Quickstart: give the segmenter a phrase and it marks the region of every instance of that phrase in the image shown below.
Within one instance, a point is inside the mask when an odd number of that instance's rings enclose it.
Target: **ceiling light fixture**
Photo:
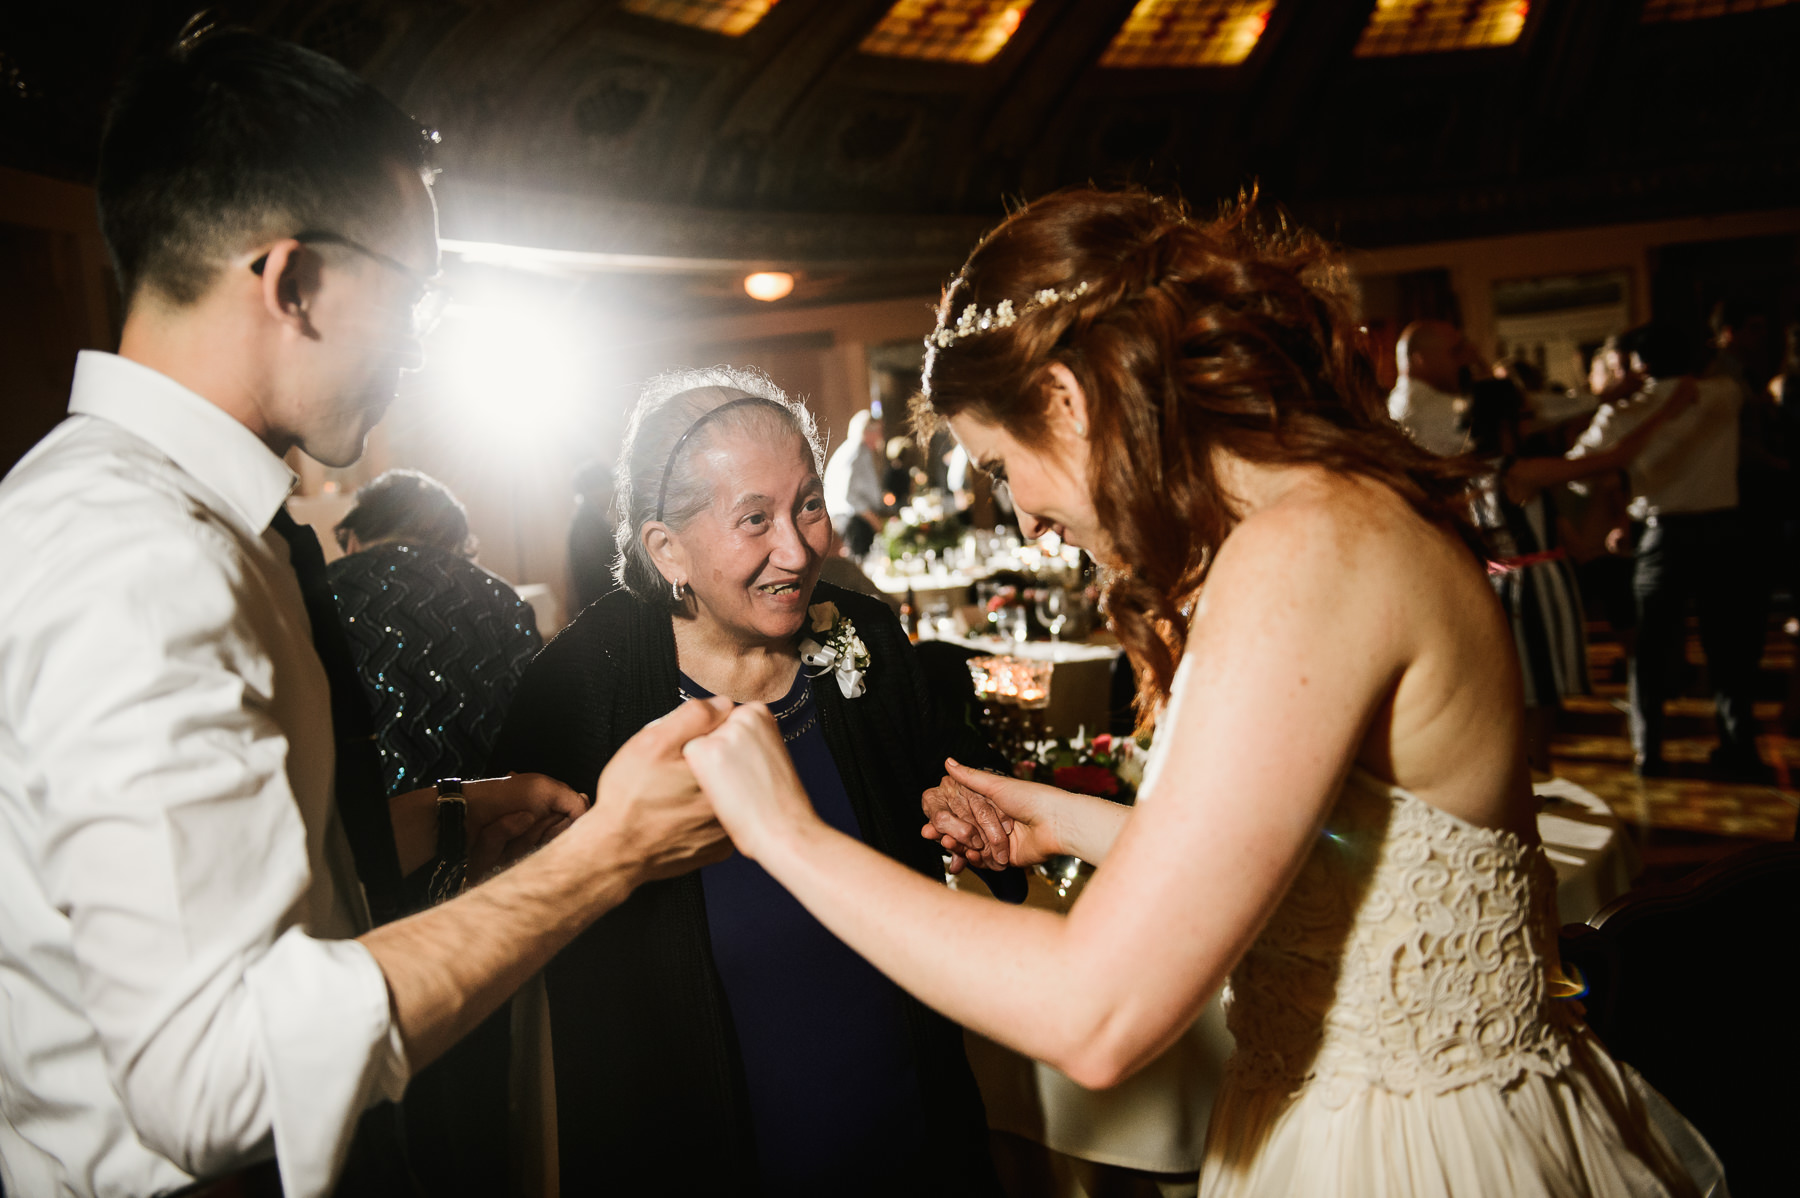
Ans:
[[[784,298],[793,291],[795,280],[792,274],[785,272],[758,272],[747,275],[742,282],[745,293],[755,299],[766,302],[772,302]]]

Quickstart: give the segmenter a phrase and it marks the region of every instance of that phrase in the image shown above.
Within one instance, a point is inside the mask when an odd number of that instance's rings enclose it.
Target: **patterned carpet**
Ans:
[[[1688,669],[1680,697],[1667,704],[1668,732],[1665,754],[1675,777],[1642,780],[1632,775],[1623,649],[1606,625],[1589,625],[1591,663],[1596,694],[1567,701],[1552,744],[1553,770],[1605,798],[1636,836],[1647,867],[1643,882],[1668,880],[1721,855],[1757,842],[1793,840],[1800,803],[1800,739],[1785,732],[1784,717],[1795,660],[1795,642],[1773,623],[1767,638],[1756,705],[1763,759],[1775,769],[1775,785],[1750,785],[1719,782],[1707,777],[1706,758],[1718,742],[1697,634],[1690,628],[1687,652]]]

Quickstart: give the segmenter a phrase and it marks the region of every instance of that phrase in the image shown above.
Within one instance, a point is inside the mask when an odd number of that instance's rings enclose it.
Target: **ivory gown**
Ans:
[[[1359,770],[1352,771],[1314,850],[1264,930],[1231,975],[1224,1001],[1236,1046],[1213,1110],[1200,1182],[1201,1198],[1236,1196],[1599,1196],[1691,1195],[1714,1189],[1718,1164],[1696,1132],[1630,1069],[1615,1063],[1567,1005],[1547,994],[1556,930],[1554,873],[1541,849],[1507,832],[1473,826]],[[1170,700],[1170,727],[1189,662],[1183,662]],[[1680,1143],[1685,1169],[1661,1128]]]

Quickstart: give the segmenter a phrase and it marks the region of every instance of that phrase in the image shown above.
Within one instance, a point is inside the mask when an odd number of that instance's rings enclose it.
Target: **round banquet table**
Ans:
[[[1103,1091],[1086,1090],[1052,1067],[1030,1059],[973,1032],[964,1033],[968,1055],[984,1099],[991,1129],[1020,1136],[1054,1153],[1088,1162],[1166,1175],[1197,1174],[1213,1099],[1235,1041],[1226,1026],[1219,996],[1214,996],[1188,1031],[1160,1057],[1116,1087]],[[1557,904],[1561,923],[1582,922],[1628,889],[1638,866],[1635,853],[1621,825],[1603,799],[1565,779],[1551,779],[1533,786],[1543,805],[1538,818],[1540,835],[1558,878]],[[1047,880],[1033,873],[1026,905],[1066,911],[1078,889],[1064,899]],[[982,886],[964,883],[962,889],[986,895]]]

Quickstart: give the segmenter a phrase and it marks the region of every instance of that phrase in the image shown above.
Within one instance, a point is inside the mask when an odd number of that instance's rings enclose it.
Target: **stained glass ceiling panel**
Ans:
[[[624,10],[638,15],[731,36],[740,36],[755,26],[779,0],[622,0]]]
[[[1644,23],[1683,21],[1737,14],[1788,6],[1796,0],[1645,0],[1641,18]]]
[[[1101,66],[1123,68],[1175,68],[1236,65],[1243,62],[1255,47],[1266,26],[1275,0],[1139,0],[1099,61]]]
[[[1512,45],[1518,39],[1530,10],[1529,0],[1379,0],[1354,52],[1359,58],[1427,53]]]
[[[992,59],[1016,31],[1033,0],[898,0],[861,44],[862,52],[882,56],[982,64]]]

